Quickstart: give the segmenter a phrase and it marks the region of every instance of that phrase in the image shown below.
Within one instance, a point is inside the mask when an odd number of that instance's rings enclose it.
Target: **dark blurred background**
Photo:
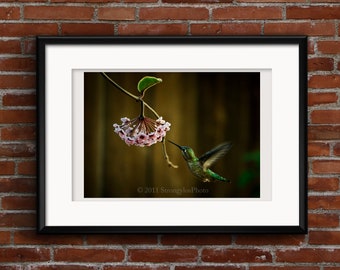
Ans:
[[[179,144],[192,147],[198,157],[222,142],[229,141],[233,143],[232,149],[212,166],[212,170],[226,178],[231,180],[230,184],[222,182],[202,183],[191,174],[178,148],[166,142],[168,153],[172,162],[180,166],[176,169],[169,168],[163,156],[161,143],[146,147],[127,146],[113,130],[112,123],[121,123],[120,117],[134,118],[140,114],[140,104],[118,90],[99,73],[85,72],[84,77],[85,138],[84,139],[85,197],[181,197],[260,197],[260,73],[219,73],[182,72],[142,73],[131,72],[106,73],[117,83],[137,96],[137,83],[143,76],[153,76],[161,78],[163,82],[151,88],[146,92],[145,101],[154,108],[162,118],[172,124],[166,138]],[[146,115],[155,118],[147,108]]]

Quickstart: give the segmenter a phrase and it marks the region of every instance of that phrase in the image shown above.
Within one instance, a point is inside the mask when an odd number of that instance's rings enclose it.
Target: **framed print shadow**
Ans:
[[[44,233],[307,233],[306,156],[307,37],[301,36],[239,36],[235,37],[37,37],[38,76],[38,174],[39,186],[38,231]]]

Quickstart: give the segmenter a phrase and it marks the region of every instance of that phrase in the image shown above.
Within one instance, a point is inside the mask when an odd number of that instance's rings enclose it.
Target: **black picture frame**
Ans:
[[[53,36],[37,36],[37,123],[38,129],[37,136],[38,200],[38,219],[37,232],[42,233],[165,233],[307,233],[307,108],[307,36],[301,36],[191,36],[187,37],[169,36],[129,37],[96,37],[74,36],[65,37]],[[294,103],[296,108],[295,113],[288,116],[287,122],[294,120],[295,125],[291,135],[298,149],[294,149],[294,160],[298,160],[297,169],[292,173],[291,180],[292,185],[295,189],[296,198],[292,205],[294,206],[296,215],[294,224],[277,224],[269,222],[263,224],[259,221],[254,223],[222,224],[181,224],[180,219],[178,224],[153,224],[145,225],[145,221],[139,223],[132,218],[128,220],[126,224],[105,222],[98,224],[88,217],[88,223],[74,224],[64,223],[74,214],[82,215],[85,210],[65,214],[62,221],[55,221],[55,216],[63,216],[63,212],[68,210],[63,202],[59,210],[55,199],[49,199],[55,193],[61,193],[63,188],[61,184],[56,189],[53,184],[58,181],[62,181],[64,173],[56,174],[57,171],[71,171],[67,184],[67,194],[72,194],[72,175],[73,165],[67,161],[74,161],[74,157],[64,160],[59,158],[61,164],[55,164],[54,156],[55,144],[59,144],[58,155],[64,156],[63,151],[66,150],[65,156],[72,156],[74,137],[66,136],[66,143],[54,141],[56,137],[52,135],[63,127],[62,123],[57,124],[54,120],[58,118],[59,110],[63,109],[64,103],[54,107],[54,102],[59,102],[58,97],[62,99],[62,94],[55,99],[55,88],[50,86],[57,80],[62,81],[73,82],[72,70],[83,68],[70,60],[73,51],[68,51],[73,48],[77,48],[81,51],[87,48],[107,46],[114,48],[118,46],[122,48],[133,46],[140,48],[167,46],[169,48],[180,46],[184,48],[188,46],[205,48],[204,52],[215,49],[216,47],[239,48],[237,52],[241,54],[242,49],[247,50],[249,45],[259,48],[266,55],[267,49],[274,48],[280,51],[280,48],[293,48],[292,55],[297,56],[293,67],[298,71],[295,92],[291,94],[296,99]],[[56,69],[63,70],[62,74],[55,74],[51,67],[55,65],[53,61],[58,55],[65,58],[65,62],[71,61],[66,70],[62,65]],[[71,93],[66,100],[66,104],[70,104],[73,97]],[[61,90],[67,93],[73,89],[73,83],[65,90]],[[214,61],[219,63],[227,60],[222,57]],[[84,69],[96,69],[97,67],[84,66]],[[105,206],[102,215],[108,215]],[[64,106],[72,106],[67,111],[72,112],[73,104]],[[206,219],[205,214],[201,212],[202,220]],[[64,125],[74,124],[74,119]],[[221,215],[221,210],[217,210],[215,215]],[[281,202],[281,207],[279,211],[286,208]],[[250,65],[248,69],[258,69]],[[288,201],[291,194],[286,194]],[[69,195],[66,199],[74,200]],[[103,70],[108,69],[105,64]],[[278,78],[276,73],[273,79]],[[126,199],[120,204],[124,205]],[[62,77],[67,73],[67,78]],[[84,53],[82,57],[88,57]],[[292,67],[284,67],[288,70]],[[276,59],[272,59],[274,64]],[[126,66],[121,69],[126,70]],[[288,143],[283,140],[283,144]],[[134,221],[129,224],[129,220]],[[67,52],[64,56],[63,51]],[[263,69],[262,65],[259,69]]]

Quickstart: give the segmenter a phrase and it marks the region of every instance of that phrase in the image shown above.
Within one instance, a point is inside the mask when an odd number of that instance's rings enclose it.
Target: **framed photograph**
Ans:
[[[172,37],[37,37],[38,76],[38,173],[39,187],[38,232],[43,233],[307,233],[306,181],[307,167],[306,158],[307,37],[301,36]]]

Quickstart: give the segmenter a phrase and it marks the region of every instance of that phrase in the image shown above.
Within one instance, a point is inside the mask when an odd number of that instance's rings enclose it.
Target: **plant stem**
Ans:
[[[145,109],[144,103],[141,99],[141,111],[140,115],[144,118],[145,117],[144,112],[144,107]]]
[[[101,75],[108,79],[111,84],[112,84],[118,89],[130,97],[137,101],[139,101],[143,103],[145,107],[146,106],[158,119],[160,117],[155,110],[142,99],[143,98],[143,94],[141,97],[134,95],[128,91],[126,90],[110,78],[105,72],[101,72]]]
[[[158,118],[160,118],[160,117],[154,109],[144,101],[142,100],[141,100],[146,107]]]
[[[164,158],[165,158],[167,163],[169,167],[178,168],[178,165],[173,164],[170,160],[166,150],[165,140],[163,137],[162,143]]]
[[[102,75],[107,79],[108,79],[111,84],[112,84],[121,91],[137,101],[141,99],[139,97],[132,94],[123,88],[109,77],[105,72],[101,72]]]

